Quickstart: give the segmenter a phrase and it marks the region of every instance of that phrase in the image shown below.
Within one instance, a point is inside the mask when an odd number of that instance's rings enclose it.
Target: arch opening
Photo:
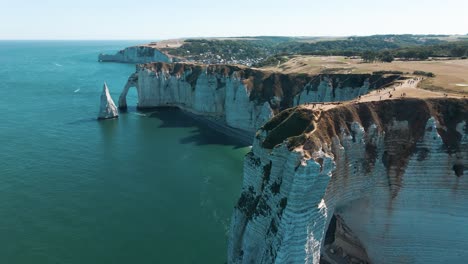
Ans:
[[[130,88],[127,94],[126,99],[127,107],[127,111],[136,111],[138,107],[138,92],[136,88]]]
[[[362,263],[366,264],[371,263],[366,252],[365,248],[361,243],[359,239],[347,225],[339,214],[333,214],[325,234],[324,244],[322,250],[320,260],[321,264],[357,263]]]
[[[134,105],[135,109],[138,108],[138,99],[139,97],[137,85],[138,85],[138,77],[135,73],[129,77],[129,78],[119,98],[119,110],[124,111],[128,110],[127,97],[128,97],[131,103],[131,105]],[[135,89],[129,89],[133,87],[135,87]]]

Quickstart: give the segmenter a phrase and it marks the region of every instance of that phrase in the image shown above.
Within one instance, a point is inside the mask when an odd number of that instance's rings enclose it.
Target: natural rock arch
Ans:
[[[119,109],[124,110],[128,109],[127,108],[127,95],[130,88],[135,87],[137,91],[137,92],[139,96],[138,89],[138,75],[134,73],[129,78],[122,92],[119,97],[119,101],[118,103]]]
[[[351,228],[348,226],[340,215],[335,213],[332,217],[326,230],[325,237],[323,243],[323,248],[321,251],[320,262],[331,263],[352,261],[362,263],[369,263],[371,262],[367,254],[365,247]]]

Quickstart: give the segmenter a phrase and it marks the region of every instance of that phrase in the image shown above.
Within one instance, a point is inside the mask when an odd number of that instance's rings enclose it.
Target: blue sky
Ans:
[[[271,0],[239,0],[235,1],[215,0],[200,0],[196,1],[180,0],[135,0],[131,1],[125,0],[42,0],[0,0],[0,39],[158,39],[184,37],[221,36],[283,35],[288,36],[340,36],[396,33],[451,34],[468,34],[468,0],[413,0],[392,0],[388,1],[370,0],[285,0],[281,1]]]

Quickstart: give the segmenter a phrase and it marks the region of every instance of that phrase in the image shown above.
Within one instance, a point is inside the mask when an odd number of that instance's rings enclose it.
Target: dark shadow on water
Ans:
[[[85,123],[98,122],[100,121],[96,119],[98,118],[84,118],[82,119],[75,120],[67,123],[65,124],[72,125],[76,125]]]
[[[234,149],[250,146],[253,139],[253,135],[248,135],[248,132],[241,131],[237,129],[227,128],[223,125],[213,121],[182,111],[177,108],[169,107],[162,108],[139,110],[140,113],[144,113],[148,118],[157,118],[163,122],[160,128],[188,128],[192,127],[195,128],[191,131],[192,135],[181,139],[180,142],[183,144],[210,145],[226,145],[233,146]],[[228,129],[229,131],[229,135],[224,131]]]
[[[112,149],[110,148],[114,145],[114,141],[119,125],[119,118],[100,120],[96,118],[84,118],[76,120],[66,123],[68,125],[78,126],[82,125],[89,126],[86,124],[95,123],[99,129],[101,136],[101,142],[103,142],[106,147],[106,149]]]
[[[118,129],[118,123],[119,119],[115,118],[117,119],[98,120],[102,138],[105,144],[112,144],[113,140],[114,137]]]
[[[125,109],[120,109],[119,107],[119,113],[135,112],[139,112],[136,106],[127,106],[127,108]]]

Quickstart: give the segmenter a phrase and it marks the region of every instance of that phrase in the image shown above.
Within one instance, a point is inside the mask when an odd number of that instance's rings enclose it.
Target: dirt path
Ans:
[[[362,102],[366,102],[388,100],[392,100],[406,98],[417,98],[421,99],[430,98],[438,98],[442,97],[453,98],[464,98],[466,97],[456,94],[447,93],[441,92],[435,92],[422,89],[418,88],[418,84],[424,79],[420,77],[418,78],[414,78],[398,82],[388,88],[371,91],[371,92],[358,98],[348,101],[339,102],[321,103],[314,103],[305,105],[303,106],[309,109],[318,110],[324,111],[336,107],[337,105],[358,103]]]
[[[373,91],[363,96],[356,101],[363,102],[384,100],[404,98],[433,98],[442,97],[459,98],[463,97],[460,95],[441,92],[435,92],[422,89],[418,88],[418,84],[424,79],[422,78],[414,78],[410,79],[397,83],[389,88]]]

